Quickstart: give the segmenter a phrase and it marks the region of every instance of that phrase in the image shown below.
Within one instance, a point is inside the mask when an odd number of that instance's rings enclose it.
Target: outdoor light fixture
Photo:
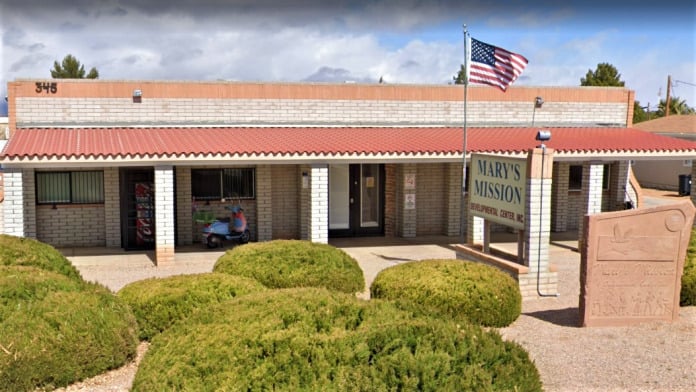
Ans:
[[[544,103],[543,97],[537,96],[534,101],[533,113],[532,122],[532,126],[534,126],[535,118],[535,113],[537,108],[541,108]]]
[[[548,142],[551,138],[551,131],[544,129],[543,129],[538,132],[537,133],[536,140],[541,142],[541,146],[538,147],[544,148],[544,142]]]
[[[535,109],[537,108],[541,108],[544,103],[544,101],[542,97],[538,96],[535,99]]]

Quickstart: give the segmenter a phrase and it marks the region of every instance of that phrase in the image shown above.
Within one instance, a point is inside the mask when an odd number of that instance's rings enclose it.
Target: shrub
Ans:
[[[135,320],[128,306],[102,286],[92,283],[79,282],[59,274],[33,267],[15,266],[2,266],[0,270],[0,345],[0,390],[17,391],[61,387],[88,377],[94,376],[122,365],[135,356],[137,343]]]
[[[267,242],[249,244],[233,248],[219,258],[213,270],[219,272],[250,277],[270,288],[312,287],[321,287],[347,293],[361,292],[365,286],[363,272],[356,260],[340,249],[328,245],[296,240],[276,240]]]
[[[49,245],[32,239],[0,234],[0,265],[14,265],[33,266],[59,273],[74,279],[82,279],[80,274],[76,268],[57,250],[53,247]]]
[[[186,318],[194,311],[207,305],[228,300],[237,296],[267,289],[260,283],[250,278],[214,273],[182,275],[159,279],[155,278],[130,283],[116,294],[129,304],[138,322],[139,336],[141,340],[149,340],[155,335],[161,332],[180,320]]]
[[[376,276],[370,288],[372,297],[398,301],[401,306],[438,316],[451,318],[457,321],[467,320],[480,325],[492,327],[503,327],[512,323],[521,314],[521,294],[517,282],[508,275],[496,268],[477,263],[454,260],[426,260],[397,265],[383,270]]]
[[[687,251],[681,282],[680,301],[680,306],[696,306],[696,229],[692,229],[691,237]]]
[[[409,312],[397,309],[390,301],[361,301],[350,295],[314,288],[272,290],[247,295],[198,312],[154,338],[147,355],[140,364],[132,391],[175,390],[213,391],[220,390],[336,391],[445,390],[541,390],[539,373],[525,351],[517,343],[503,341],[499,334],[467,323],[459,326],[450,321],[415,316]]]

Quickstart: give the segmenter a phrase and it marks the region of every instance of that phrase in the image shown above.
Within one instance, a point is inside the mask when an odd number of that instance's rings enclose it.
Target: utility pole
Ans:
[[[668,75],[667,84],[666,98],[665,109],[665,117],[669,116],[670,111],[671,91],[671,75]]]

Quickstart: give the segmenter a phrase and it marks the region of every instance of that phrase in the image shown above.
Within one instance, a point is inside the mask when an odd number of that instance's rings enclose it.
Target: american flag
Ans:
[[[507,87],[517,79],[527,65],[528,60],[521,55],[485,43],[472,38],[471,39],[469,81],[475,83],[479,83],[491,85],[500,88],[502,91],[506,91]]]

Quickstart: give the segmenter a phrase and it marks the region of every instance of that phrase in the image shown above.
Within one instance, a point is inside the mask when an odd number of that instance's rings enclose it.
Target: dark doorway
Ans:
[[[127,250],[146,250],[155,248],[155,207],[154,171],[150,168],[125,168],[120,170],[121,232],[121,246]]]

